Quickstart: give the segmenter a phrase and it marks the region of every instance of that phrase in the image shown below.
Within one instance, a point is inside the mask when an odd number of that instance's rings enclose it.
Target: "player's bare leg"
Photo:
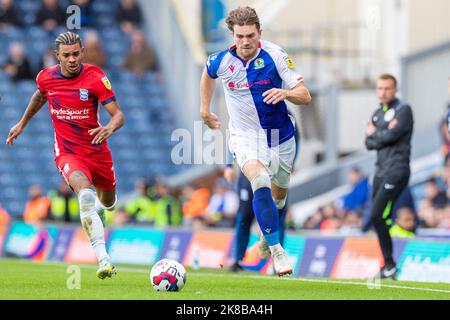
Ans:
[[[242,170],[251,183],[254,196],[253,205],[255,214],[261,229],[264,238],[268,245],[273,260],[275,272],[280,276],[292,274],[292,267],[291,267],[279,240],[278,223],[278,211],[275,203],[272,197],[273,192],[274,192],[277,197],[283,195],[283,191],[277,188],[273,191],[272,190],[271,180],[266,168],[259,160],[250,160],[243,166]]]
[[[116,271],[110,262],[110,258],[106,251],[104,235],[104,227],[100,218],[95,209],[95,205],[97,197],[87,176],[81,171],[74,171],[69,178],[69,184],[77,195],[79,200],[80,208],[80,217],[83,228],[90,241],[92,247],[99,262],[99,268],[97,271],[97,276],[101,279],[112,276]]]

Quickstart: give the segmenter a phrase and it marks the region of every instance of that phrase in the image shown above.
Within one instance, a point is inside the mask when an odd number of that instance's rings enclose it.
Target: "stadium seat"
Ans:
[[[172,132],[171,115],[160,115],[167,113],[165,89],[160,82],[160,75],[156,72],[147,72],[143,77],[137,77],[133,73],[120,68],[131,43],[131,38],[114,25],[113,17],[118,1],[96,0],[93,4],[95,14],[100,17],[95,28],[98,32],[106,53],[108,69],[104,70],[112,83],[117,98],[126,116],[126,125],[109,139],[109,143],[115,163],[119,196],[128,193],[133,190],[136,179],[161,174],[169,174],[180,171],[180,167],[173,166],[170,160],[171,143],[164,134]],[[33,119],[13,147],[0,144],[0,201],[8,211],[15,215],[21,215],[27,198],[28,187],[35,183],[40,184],[45,192],[57,186],[62,180],[53,160],[53,129],[46,105]],[[24,29],[16,28],[0,32],[0,50],[6,52],[13,41],[27,39],[26,50],[33,67],[37,67],[41,55],[49,46],[53,48],[53,41],[58,34],[67,30],[63,27],[49,33],[38,26],[33,25],[35,12],[39,9],[40,1],[22,0],[16,3],[25,25]],[[37,88],[34,80],[12,83],[4,72],[0,70],[0,102],[3,112],[0,129],[0,135],[6,136],[10,127],[20,119],[32,94]],[[100,123],[107,123],[109,116],[104,108],[100,108]],[[5,61],[7,54],[0,56],[0,63]]]

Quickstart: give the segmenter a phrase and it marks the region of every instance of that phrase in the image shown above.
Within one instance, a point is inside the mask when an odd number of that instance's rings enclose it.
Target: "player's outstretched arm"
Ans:
[[[216,129],[220,128],[221,123],[216,115],[210,111],[211,102],[215,87],[215,80],[210,77],[205,69],[202,75],[200,86],[200,96],[201,102],[200,111],[200,115],[204,122],[208,127],[212,129]]]
[[[105,140],[111,136],[113,132],[117,131],[119,129],[123,126],[125,121],[125,117],[118,104],[116,101],[112,101],[104,106],[104,107],[111,116],[109,123],[105,126],[101,126],[97,128],[88,131],[89,134],[94,137],[91,144],[101,144]]]
[[[22,132],[25,128],[28,123],[36,113],[40,110],[47,100],[45,95],[38,90],[37,89],[31,98],[29,103],[20,121],[10,129],[8,136],[6,140],[6,144],[13,144],[14,140],[18,138],[18,137]]]

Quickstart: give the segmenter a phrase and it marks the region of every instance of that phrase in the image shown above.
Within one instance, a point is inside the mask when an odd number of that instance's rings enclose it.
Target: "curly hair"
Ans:
[[[234,26],[237,25],[241,26],[248,25],[256,25],[257,30],[260,31],[261,26],[260,23],[259,18],[255,10],[256,9],[247,6],[243,7],[239,7],[229,12],[229,14],[225,21],[229,30],[234,33]]]

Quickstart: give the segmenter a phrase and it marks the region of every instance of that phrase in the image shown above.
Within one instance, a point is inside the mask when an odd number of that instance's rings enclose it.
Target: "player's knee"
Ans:
[[[286,204],[286,198],[280,200],[274,199],[274,201],[276,206],[278,210],[280,210],[284,208]]]
[[[78,196],[79,201],[80,213],[83,216],[88,214],[94,211],[95,210],[95,206],[96,196],[94,191],[90,189],[83,189],[79,191]]]
[[[266,173],[261,173],[256,176],[255,176],[251,182],[251,184],[253,192],[254,192],[259,189],[264,188],[269,188],[270,190],[271,184],[270,176]]]
[[[117,203],[117,196],[116,194],[114,200],[108,199],[102,199],[101,202],[98,198],[97,201],[96,206],[98,206],[102,209],[107,210],[113,210],[115,207]]]

